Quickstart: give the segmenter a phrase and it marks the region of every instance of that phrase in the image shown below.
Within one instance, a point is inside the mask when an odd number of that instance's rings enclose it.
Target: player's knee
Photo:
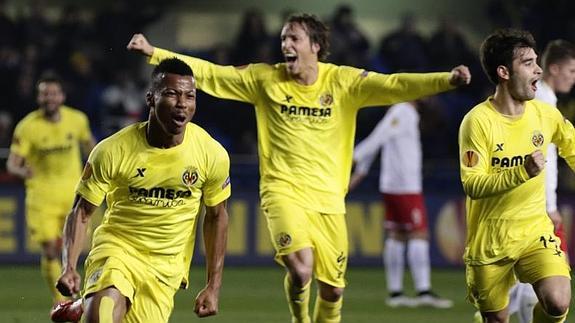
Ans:
[[[567,295],[562,294],[564,293],[554,292],[556,293],[551,293],[547,296],[542,305],[544,306],[545,310],[549,315],[554,316],[560,316],[565,313],[566,313],[569,308],[570,302],[570,297]]]
[[[343,295],[344,291],[344,288],[336,287],[325,284],[321,284],[320,291],[320,295],[323,300],[331,302],[335,302],[339,300]]]
[[[114,288],[108,288],[106,290],[87,296],[84,316],[85,322],[91,323],[94,322],[121,322],[127,310],[127,299],[123,299],[124,297]]]
[[[290,277],[292,282],[295,286],[302,287],[310,281],[313,273],[313,269],[311,267],[301,264],[296,264],[298,265],[294,265],[289,269]]]
[[[505,313],[495,313],[497,314],[487,315],[486,316],[486,322],[489,323],[507,323],[508,321],[508,315]]]

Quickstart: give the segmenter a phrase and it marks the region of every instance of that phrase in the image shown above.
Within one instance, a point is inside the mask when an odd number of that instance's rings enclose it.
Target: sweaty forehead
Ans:
[[[160,84],[164,87],[169,88],[174,88],[182,90],[191,90],[195,89],[195,79],[190,75],[183,75],[168,73],[164,73],[159,75],[160,80]]]
[[[306,34],[306,30],[304,26],[300,23],[296,22],[287,22],[282,29],[281,35],[283,36],[288,35],[304,35]]]
[[[514,52],[514,59],[516,59],[520,61],[531,59],[535,59],[538,57],[533,49],[534,48],[526,47],[519,47],[521,48],[516,48]]]

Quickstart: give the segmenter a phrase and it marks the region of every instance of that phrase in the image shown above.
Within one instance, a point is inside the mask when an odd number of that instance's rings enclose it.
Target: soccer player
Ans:
[[[553,40],[545,48],[543,53],[541,62],[543,70],[543,74],[542,79],[538,82],[535,98],[553,106],[557,106],[557,93],[565,94],[570,92],[575,82],[575,46],[570,42],[563,40]],[[557,169],[557,150],[554,144],[549,144],[546,157],[546,174],[545,178],[546,200],[546,207],[547,213],[553,222],[556,236],[561,239],[561,249],[568,257],[566,242],[564,238],[564,231],[561,216],[557,207],[557,194],[556,196],[558,170]],[[529,284],[518,283],[512,289],[510,293],[509,314],[517,313],[519,323],[531,323],[533,306],[536,304],[537,300],[535,293]]]
[[[458,66],[449,73],[410,74],[383,75],[351,67],[333,65],[320,62],[328,53],[328,34],[326,26],[314,15],[303,14],[291,16],[283,26],[281,37],[285,62],[274,65],[262,64],[251,64],[243,67],[221,66],[199,59],[173,53],[150,45],[143,35],[136,33],[127,45],[128,49],[138,51],[150,57],[150,62],[154,64],[167,57],[177,56],[192,66],[196,73],[198,88],[213,96],[252,103],[255,107],[258,133],[261,208],[267,220],[272,242],[276,251],[276,260],[288,270],[284,280],[284,287],[293,322],[310,322],[309,309],[310,288],[312,275],[317,279],[319,294],[316,298],[313,322],[339,322],[348,256],[348,247],[344,199],[347,192],[351,167],[356,115],[359,107],[391,104],[452,89],[455,85],[468,83],[471,77],[467,67]]]
[[[82,171],[82,152],[86,157],[95,144],[86,115],[80,111],[64,105],[65,95],[61,80],[55,74],[45,73],[36,83],[38,109],[25,116],[16,126],[7,163],[8,172],[24,179],[26,188],[25,208],[27,229],[29,237],[41,245],[41,271],[55,303],[65,300],[55,287],[58,277],[61,273],[60,259],[61,251],[61,236],[65,218],[73,203],[74,189]]]
[[[491,82],[496,85],[495,94],[472,109],[465,117],[461,125],[459,135],[461,178],[466,195],[467,219],[467,236],[465,256],[468,298],[481,312],[484,322],[507,322],[508,316],[509,291],[517,279],[533,286],[539,301],[533,311],[533,322],[564,322],[568,311],[571,293],[570,284],[570,270],[565,254],[560,248],[560,239],[555,236],[552,222],[547,215],[545,204],[545,156],[549,143],[554,143],[571,168],[575,170],[575,130],[556,108],[538,100],[533,100],[542,72],[536,61],[535,42],[531,34],[520,30],[507,29],[496,31],[485,39],[481,47],[481,60],[483,68]]]
[[[390,307],[407,306],[430,306],[438,308],[450,308],[454,303],[450,300],[441,298],[431,290],[429,251],[429,239],[427,215],[422,192],[422,156],[419,126],[418,101],[414,101],[392,105],[370,134],[355,147],[353,158],[355,166],[350,182],[350,190],[357,186],[367,173],[377,153],[381,152],[381,168],[379,189],[386,209],[385,218],[386,239],[383,256],[389,295],[385,303]],[[407,244],[407,259],[417,294],[416,298],[408,298],[403,292],[404,257]]]
[[[105,198],[108,207],[103,220],[94,234],[92,247],[85,264],[85,277],[83,293],[86,311],[83,319],[89,322],[167,322],[174,305],[173,297],[180,286],[186,285],[196,226],[202,203],[206,206],[203,230],[206,253],[207,283],[197,296],[194,310],[199,317],[211,316],[217,313],[227,235],[228,215],[226,209],[226,201],[230,195],[229,158],[225,149],[197,125],[190,123],[196,109],[196,88],[192,71],[188,65],[178,59],[166,59],[153,70],[150,90],[146,93],[146,102],[150,109],[148,121],[126,127],[97,145],[85,165],[72,212],[67,217],[64,231],[63,272],[58,281],[58,288],[65,296],[80,292],[80,278],[76,265],[85,236],[88,219]]]

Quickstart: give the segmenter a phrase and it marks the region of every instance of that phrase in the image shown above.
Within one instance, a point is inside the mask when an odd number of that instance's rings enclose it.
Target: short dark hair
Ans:
[[[312,14],[301,13],[292,15],[287,19],[286,23],[297,23],[303,26],[307,33],[312,43],[316,43],[321,47],[318,53],[318,57],[320,60],[324,60],[328,57],[329,53],[329,28],[316,16]]]
[[[47,70],[47,71],[42,72],[36,83],[36,89],[42,83],[55,83],[59,85],[63,92],[64,90],[64,86],[63,81],[59,75],[55,72],[51,70]]]
[[[536,43],[532,35],[527,31],[515,29],[499,29],[488,36],[483,42],[480,49],[480,57],[482,68],[489,79],[494,85],[498,84],[498,80],[497,67],[502,65],[507,67],[512,73],[512,62],[517,50],[523,48],[536,48]]]
[[[545,72],[551,64],[555,64],[560,63],[565,60],[571,59],[575,59],[575,45],[568,41],[560,39],[552,41],[548,43],[543,52],[541,62],[541,66]]]
[[[194,77],[193,71],[191,67],[183,61],[175,57],[162,60],[153,70],[151,76],[151,86],[150,86],[152,90],[156,89],[161,82],[162,78],[159,75],[166,74],[175,74],[185,76],[189,76]]]

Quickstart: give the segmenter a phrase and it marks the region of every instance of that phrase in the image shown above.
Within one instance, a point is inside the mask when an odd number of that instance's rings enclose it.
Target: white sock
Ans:
[[[412,239],[408,241],[407,248],[407,258],[413,280],[415,289],[418,292],[427,291],[431,289],[430,276],[429,244],[428,240],[420,239]]]
[[[521,283],[522,287],[520,291],[520,297],[518,315],[518,319],[519,323],[528,323],[532,322],[533,313],[533,309],[538,301],[537,297],[532,286],[529,284],[522,284]]]
[[[385,242],[383,257],[384,261],[387,284],[387,288],[390,293],[399,292],[403,292],[403,275],[405,268],[404,256],[405,250],[405,242],[389,238]]]

